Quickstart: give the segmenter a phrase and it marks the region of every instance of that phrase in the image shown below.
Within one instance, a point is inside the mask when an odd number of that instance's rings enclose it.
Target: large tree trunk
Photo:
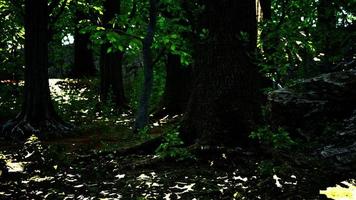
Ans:
[[[16,139],[20,139],[34,133],[44,136],[40,131],[53,133],[59,135],[69,130],[69,128],[58,116],[55,111],[51,101],[48,79],[48,13],[47,0],[25,0],[25,7],[25,77],[24,102],[22,106],[22,110],[15,119],[10,121],[3,126],[2,132],[7,137]]]
[[[89,34],[82,34],[80,33],[80,29],[79,27],[75,27],[74,40],[74,63],[71,75],[76,78],[81,78],[85,77],[94,76],[96,73],[96,68],[94,62],[93,54],[91,49],[90,48],[90,43],[91,43]],[[76,24],[78,25],[80,20],[82,20],[87,19],[86,14],[81,11],[78,7],[78,5],[76,5],[75,18]]]
[[[107,50],[111,45],[108,42],[101,47],[101,69],[100,73],[101,75],[101,87],[100,96],[102,102],[107,102],[110,91],[111,88],[112,92],[112,99],[115,103],[117,108],[127,108],[127,102],[124,93],[123,79],[122,68],[124,52],[119,50],[116,50],[112,52],[108,53]],[[109,30],[112,28],[112,24],[110,22],[115,16],[120,14],[120,8],[121,0],[106,0],[104,3],[104,15],[103,19],[104,27]]]
[[[250,132],[260,120],[261,104],[264,98],[262,93],[263,77],[259,73],[258,69],[250,60],[247,54],[255,49],[256,41],[256,25],[255,2],[248,0],[239,1],[233,0],[222,0],[218,1],[202,1],[205,9],[201,17],[202,21],[200,22],[201,28],[206,28],[209,32],[209,38],[197,45],[195,63],[197,75],[195,83],[181,129],[182,138],[188,145],[195,142],[207,145],[230,144],[242,144],[246,142]],[[241,31],[247,32],[249,36],[249,42],[248,44],[239,37]]]
[[[166,115],[180,114],[184,112],[188,103],[190,93],[191,77],[191,66],[187,67],[183,67],[181,63],[180,56],[169,53],[167,56],[166,67],[166,81],[164,93],[161,102],[157,111],[154,115],[156,117],[162,117]]]

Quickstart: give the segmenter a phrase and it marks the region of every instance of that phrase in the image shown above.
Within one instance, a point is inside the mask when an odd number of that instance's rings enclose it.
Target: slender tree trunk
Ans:
[[[333,32],[336,31],[337,18],[336,17],[336,3],[332,1],[324,0],[320,0],[318,6],[318,25],[317,23],[319,30],[324,34],[320,34],[321,38],[320,39],[322,45],[320,50],[325,54],[324,58],[326,59],[326,63],[331,62],[329,58],[333,56],[335,56],[335,52],[336,52],[331,41],[333,40]]]
[[[165,89],[160,106],[159,110],[155,113],[155,117],[162,117],[165,115],[176,114],[180,114],[184,112],[189,100],[191,80],[191,66],[187,67],[183,67],[180,60],[180,56],[169,53],[167,56],[166,67],[166,80]]]
[[[122,70],[122,61],[124,54],[122,51],[107,53],[107,49],[110,47],[107,44],[102,46],[101,53],[102,58],[101,62],[101,92],[100,97],[102,102],[107,102],[110,91],[111,88],[112,92],[112,99],[115,103],[117,108],[127,108],[127,101],[124,95],[123,79]]]
[[[149,114],[148,112],[150,99],[153,83],[153,62],[151,49],[155,32],[157,16],[157,0],[149,0],[149,23],[147,27],[147,32],[143,42],[143,50],[144,72],[144,83],[142,92],[136,117],[134,128],[135,131],[141,130],[143,128],[148,124]]]
[[[196,54],[195,63],[197,76],[195,82],[182,125],[181,132],[182,139],[188,144],[197,143],[208,145],[225,144],[245,144],[248,140],[248,136],[250,132],[260,120],[260,107],[264,99],[261,90],[263,83],[263,77],[259,73],[257,67],[253,64],[248,56],[248,52],[254,51],[255,46],[256,28],[255,2],[247,0],[240,1],[232,0],[222,0],[218,1],[201,1],[205,8],[201,17],[200,26],[207,29],[209,33],[209,38],[198,45],[195,54]],[[239,37],[241,31],[247,32],[250,37],[248,44]]]
[[[94,62],[93,53],[89,46],[91,42],[89,34],[84,34],[80,33],[80,28],[76,26],[75,28],[74,39],[74,64],[71,75],[76,78],[81,78],[85,77],[94,76],[96,73],[96,68]],[[86,14],[81,11],[78,7],[78,5],[76,5],[75,17],[76,25],[78,25],[80,20],[82,20],[87,19]]]
[[[101,47],[101,72],[100,70],[101,78],[101,86],[100,97],[102,102],[107,102],[110,91],[111,88],[112,92],[112,99],[115,103],[117,108],[127,108],[127,101],[124,94],[123,78],[122,69],[122,64],[124,53],[123,51],[118,50],[108,53],[107,50],[111,45],[108,42]],[[121,0],[106,0],[104,3],[104,15],[103,19],[104,27],[108,30],[113,27],[111,23],[110,25],[110,21],[115,18],[115,16],[120,14],[120,8]]]
[[[58,116],[55,111],[51,101],[48,78],[48,13],[47,0],[25,0],[25,7],[25,77],[24,102],[22,106],[22,110],[15,119],[8,122],[3,127],[2,132],[7,137],[18,139],[25,137],[31,134],[36,134],[41,136],[45,136],[40,131],[53,133],[59,135],[69,130],[69,128]]]

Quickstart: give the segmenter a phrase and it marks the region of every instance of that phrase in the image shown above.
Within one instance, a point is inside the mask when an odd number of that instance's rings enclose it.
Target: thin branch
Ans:
[[[122,35],[128,36],[128,37],[139,40],[139,41],[143,42],[143,38],[140,37],[136,35],[130,34],[122,30],[118,29],[113,29],[114,31]]]

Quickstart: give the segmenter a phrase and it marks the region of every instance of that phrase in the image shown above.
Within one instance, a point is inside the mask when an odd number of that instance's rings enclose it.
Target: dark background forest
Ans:
[[[238,0],[221,0],[217,1],[189,0],[0,0],[0,199],[265,199],[356,199],[356,7],[355,0],[342,1],[332,0]]]

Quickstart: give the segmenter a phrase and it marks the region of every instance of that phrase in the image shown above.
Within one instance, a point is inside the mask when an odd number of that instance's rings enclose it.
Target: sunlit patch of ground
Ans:
[[[355,200],[356,198],[356,181],[354,180],[350,180],[352,181],[345,181],[341,183],[343,185],[337,185],[334,187],[329,187],[325,190],[321,190],[320,193],[325,195],[329,198],[336,200]]]

